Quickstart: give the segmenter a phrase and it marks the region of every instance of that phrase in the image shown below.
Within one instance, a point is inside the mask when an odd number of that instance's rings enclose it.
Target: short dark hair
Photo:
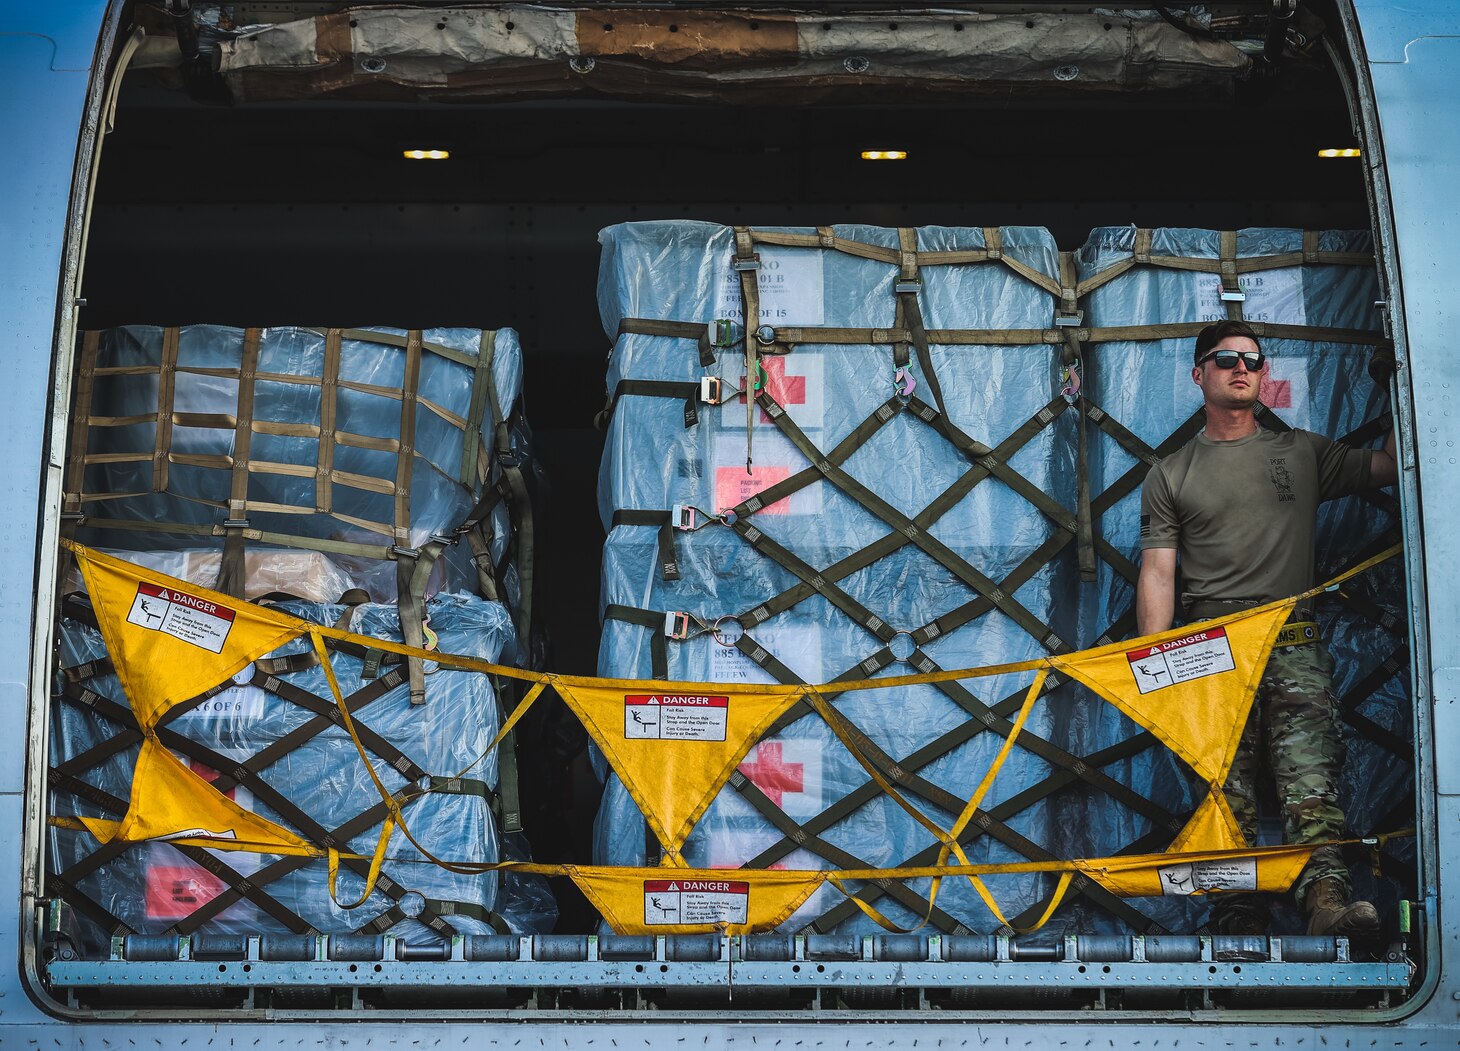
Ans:
[[[1227,337],[1242,337],[1252,340],[1260,352],[1261,346],[1254,330],[1244,321],[1227,319],[1205,326],[1197,335],[1194,354],[1194,364],[1199,364],[1202,356]]]

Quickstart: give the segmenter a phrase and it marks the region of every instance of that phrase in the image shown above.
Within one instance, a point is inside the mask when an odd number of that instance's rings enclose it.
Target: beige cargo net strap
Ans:
[[[418,329],[405,335],[350,329],[310,329],[325,340],[323,368],[318,376],[259,371],[260,328],[247,328],[238,368],[203,368],[177,364],[179,328],[166,328],[158,365],[99,366],[100,332],[83,333],[63,500],[66,536],[74,536],[76,528],[222,538],[224,557],[218,586],[228,594],[241,594],[246,541],[397,563],[405,633],[414,646],[423,643],[420,606],[431,567],[445,548],[465,537],[472,550],[480,588],[486,597],[499,598],[502,567],[493,565],[484,526],[494,505],[505,500],[512,511],[523,598],[513,612],[520,637],[530,638],[532,530],[531,507],[519,464],[512,455],[507,419],[492,377],[495,332],[483,331],[478,355],[425,340]],[[451,476],[416,444],[417,416],[424,411],[461,433],[463,457],[455,480],[481,501],[448,536],[434,537],[420,548],[412,545],[411,493],[416,460],[423,460],[441,474]],[[142,496],[148,492],[225,510],[224,522],[212,525],[108,518],[104,513],[107,503]],[[399,348],[404,353],[404,378],[398,387],[354,381],[341,376],[342,345],[349,340]],[[159,393],[156,413],[117,417],[94,413],[97,380],[115,376],[156,376]],[[470,418],[460,416],[419,393],[422,355],[433,355],[471,369]],[[398,433],[382,437],[339,427],[338,394],[343,389],[397,401],[400,405]],[[249,521],[250,512],[300,516],[323,514],[383,538],[379,545],[257,529]],[[254,412],[256,387],[261,382],[319,389],[319,423],[259,419]],[[238,390],[235,413],[178,413],[172,401],[179,375],[235,380]],[[171,492],[168,467],[179,464],[228,473],[227,506]],[[151,461],[151,485],[146,492],[87,491],[88,468],[100,465]],[[313,505],[282,504],[250,496],[249,478],[256,476],[314,478]],[[314,464],[262,461],[251,455],[253,435],[272,435],[311,440],[317,445]],[[92,452],[92,431],[126,428],[140,424],[155,425],[155,443],[151,451]],[[388,477],[341,470],[334,460],[343,446],[393,455],[396,465]],[[387,497],[393,512],[388,522],[347,514],[336,504],[340,487]],[[179,432],[191,429],[228,430],[234,435],[233,453],[195,454],[176,449]],[[425,695],[416,671],[412,691]]]
[[[760,355],[794,353],[797,346],[825,344],[887,347],[899,379],[915,358],[934,404],[898,389],[831,451],[818,449],[763,384],[745,381],[747,409],[753,401],[812,465],[729,509],[689,510],[700,517],[689,523],[665,509],[619,509],[613,524],[658,527],[660,574],[671,581],[680,577],[677,535],[706,526],[725,526],[798,580],[796,586],[727,617],[745,630],[733,646],[781,683],[795,683],[796,675],[752,634],[757,626],[817,594],[878,639],[881,646],[835,681],[862,679],[893,664],[892,639],[905,634],[916,647],[906,662],[925,673],[940,670],[923,646],[997,609],[1055,655],[1069,649],[1054,631],[1014,598],[1015,592],[1074,541],[1082,577],[1093,581],[1099,559],[1134,583],[1135,567],[1095,529],[1103,514],[1140,485],[1149,467],[1187,442],[1205,422],[1199,410],[1153,449],[1089,400],[1081,385],[1086,344],[1195,337],[1206,322],[1116,327],[1085,327],[1081,304],[1090,293],[1137,265],[1218,274],[1229,316],[1241,317],[1239,275],[1303,263],[1372,266],[1369,254],[1321,252],[1317,232],[1304,233],[1302,252],[1239,259],[1235,231],[1220,234],[1218,259],[1151,255],[1151,230],[1137,230],[1131,257],[1080,283],[1073,253],[1060,253],[1057,277],[1045,274],[1006,252],[999,228],[984,228],[982,249],[918,251],[915,229],[899,229],[897,248],[840,237],[829,226],[804,234],[739,228],[735,232],[736,267],[751,270],[760,260],[751,250],[762,245],[834,251],[895,266],[893,324],[886,328],[764,326],[739,332],[733,322],[625,318],[619,332],[691,340],[706,371],[717,365],[717,351],[735,351],[743,338],[748,368]],[[1045,407],[992,449],[948,419],[928,347],[1045,346],[1064,368],[1065,387]],[[918,515],[904,517],[841,466],[900,413],[922,421],[956,447],[970,463],[967,472]],[[930,535],[929,528],[976,486],[993,476],[1020,495],[1054,527],[1048,538],[1002,581],[993,581]],[[1002,266],[1052,296],[1052,325],[1036,329],[927,329],[920,306],[926,268],[949,265]],[[1140,733],[1092,756],[1078,757],[1025,731],[1023,738],[1055,772],[1031,791],[979,815],[978,830],[1033,861],[1053,856],[1010,826],[1012,816],[1078,781],[1150,820],[1153,829],[1129,849],[1156,848],[1178,823],[1173,814],[1105,775],[1102,767],[1152,746],[1151,737]],[[756,513],[824,479],[892,529],[886,537],[828,567],[810,566],[756,525]],[[900,629],[839,586],[851,574],[906,546],[915,546],[975,592],[970,601],[927,624]],[[1008,736],[1019,695],[988,703],[955,680],[934,685],[971,717],[967,726],[900,760],[864,739],[863,752],[898,787],[944,810],[955,804],[948,793],[916,772],[987,729]],[[749,861],[750,868],[775,864],[796,849],[809,849],[842,868],[866,867],[821,835],[879,793],[871,782],[805,823],[794,820],[739,772],[728,781],[784,837]],[[1009,466],[1016,453],[1071,407],[1075,408],[1078,461],[1077,505],[1073,513]],[[722,617],[609,604],[604,616],[649,629],[652,675],[667,679],[669,645],[708,632]],[[608,408],[627,395],[684,400],[686,428],[698,425],[701,403],[728,400],[723,383],[703,383],[627,379],[619,382]],[[1086,424],[1095,425],[1136,458],[1136,464],[1102,493],[1092,494]],[[1383,344],[1377,332],[1253,322],[1259,336],[1358,345]],[[1149,918],[1106,896],[1100,904],[1137,929],[1152,929]],[[1102,632],[1102,645],[1134,629],[1132,610]],[[829,930],[851,915],[846,903],[810,925],[813,930]],[[809,711],[799,702],[769,729],[773,734]],[[947,931],[965,930],[957,920],[935,911],[932,920]],[[1074,890],[1099,898],[1100,888],[1078,878]],[[1368,424],[1343,440],[1358,443],[1374,437]],[[1271,412],[1260,415],[1265,426],[1286,426]],[[748,293],[744,318],[758,317]],[[747,293],[755,286],[742,271],[740,284]],[[655,854],[657,835],[650,828],[649,855]],[[933,855],[926,850],[908,863],[926,862]],[[1061,680],[1051,675],[1042,688],[1055,689]]]
[[[52,770],[51,784],[109,810],[115,817],[53,816],[52,826],[90,835],[103,844],[86,871],[138,843],[164,840],[184,850],[256,852],[281,859],[232,888],[266,909],[265,876],[310,858],[327,857],[332,881],[341,863],[363,872],[367,888],[352,908],[395,883],[381,875],[397,830],[431,863],[461,874],[515,869],[573,878],[618,931],[657,933],[715,930],[742,933],[775,927],[822,884],[831,883],[856,908],[889,930],[902,930],[878,910],[861,882],[929,881],[920,927],[931,919],[942,880],[965,878],[1005,929],[1034,929],[1050,918],[1077,878],[1122,896],[1287,889],[1318,845],[1254,847],[1244,842],[1221,791],[1271,648],[1295,604],[1333,588],[1399,552],[1393,547],[1309,593],[1130,643],[1006,665],[839,683],[836,693],[1016,674],[1028,682],[1010,733],[978,782],[963,785],[955,807],[935,816],[906,798],[864,751],[865,738],[816,685],[759,686],[611,680],[528,672],[449,654],[428,655],[444,667],[504,676],[534,684],[483,754],[458,772],[416,772],[401,793],[387,790],[376,763],[391,763],[388,742],[375,741],[354,715],[365,701],[341,695],[330,660],[331,646],[369,646],[405,658],[427,656],[416,648],[315,625],[73,545],[111,662],[129,705],[94,696],[80,701],[127,727],[130,744],[140,743],[129,801],[105,799],[77,776],[82,759]],[[1077,680],[1149,731],[1205,783],[1205,796],[1162,853],[1099,859],[1053,859],[1003,865],[972,865],[963,848],[966,835],[1052,673]],[[648,869],[469,862],[432,855],[413,833],[405,806],[413,797],[461,786],[549,686],[583,723],[665,844],[665,865]],[[806,872],[690,869],[680,851],[691,830],[758,738],[790,707],[803,701],[814,710],[887,796],[936,840],[935,856],[926,864]],[[332,689],[318,720],[345,728],[380,799],[345,830],[321,830],[249,772],[251,766],[273,760],[257,756],[210,785],[173,755],[199,746],[166,730],[171,718],[286,642],[309,638]],[[208,607],[226,627],[200,647],[198,630],[168,632],[130,619],[133,600],[146,587],[166,587]],[[1222,658],[1154,693],[1137,682],[1131,664],[1142,653],[1221,638]],[[1055,874],[1056,889],[1029,925],[1005,918],[985,878],[1028,871]],[[299,831],[268,821],[222,794],[239,781],[265,785],[268,803]],[[685,700],[677,734],[641,735],[630,717],[636,707],[666,712],[672,699]],[[351,854],[342,845],[380,824],[374,856]],[[86,872],[74,868],[55,877],[55,890],[66,895]],[[99,672],[95,664],[66,670],[73,685]],[[719,733],[691,732],[710,725]]]

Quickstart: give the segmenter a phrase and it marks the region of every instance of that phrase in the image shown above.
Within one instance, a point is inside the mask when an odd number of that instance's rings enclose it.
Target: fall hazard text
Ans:
[[[1126,652],[1132,673],[1140,693],[1145,694],[1177,684],[1236,669],[1230,643],[1224,628],[1214,628],[1155,645]]]
[[[749,882],[686,879],[682,880],[644,880],[645,925],[677,925],[682,924],[727,925],[746,924],[748,920]]]
[[[726,741],[729,704],[729,696],[660,694],[656,695],[625,695],[625,720],[624,735],[626,740]]]
[[[177,590],[140,582],[127,618],[128,623],[144,628],[161,632],[214,653],[221,653],[236,616],[233,610],[206,599]]]

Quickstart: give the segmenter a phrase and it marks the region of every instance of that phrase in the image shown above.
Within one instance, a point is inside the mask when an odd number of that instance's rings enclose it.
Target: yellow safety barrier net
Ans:
[[[312,843],[232,802],[176,759],[158,739],[156,726],[169,709],[196,696],[297,638],[308,637],[320,660],[341,718],[387,811],[358,904],[369,898],[396,828],[431,862],[464,874],[506,869],[571,878],[619,933],[755,932],[774,928],[828,882],[886,930],[903,930],[857,896],[855,883],[929,878],[928,915],[944,878],[965,877],[998,921],[1008,924],[982,876],[1038,872],[1058,874],[1057,889],[1031,931],[1052,917],[1075,876],[1084,876],[1123,897],[1287,890],[1318,845],[1255,847],[1245,843],[1221,790],[1274,641],[1295,605],[1394,555],[1395,546],[1304,595],[1134,641],[1013,664],[836,683],[837,693],[1018,673],[1034,674],[1013,729],[947,830],[898,792],[870,756],[861,733],[811,684],[783,687],[604,679],[530,672],[324,627],[192,585],[71,543],[109,653],[144,737],[123,819],[51,818],[57,827],[84,828],[105,844],[160,841],[211,849],[328,858],[332,896],[341,852]],[[562,697],[604,753],[665,848],[662,868],[455,862],[435,857],[417,841],[363,746],[333,673],[326,638],[461,669],[531,681],[533,685],[481,758],[488,756],[549,686]],[[1055,672],[1074,678],[1157,737],[1207,783],[1206,797],[1163,855],[972,865],[959,842],[1040,698],[1046,676]],[[921,868],[815,871],[688,868],[680,851],[697,821],[760,736],[792,705],[805,700],[880,788],[940,843],[937,864]]]

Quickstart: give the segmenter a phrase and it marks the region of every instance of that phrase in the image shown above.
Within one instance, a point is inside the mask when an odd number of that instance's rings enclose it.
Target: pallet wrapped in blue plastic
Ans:
[[[1369,375],[1368,366],[1380,330],[1377,278],[1367,233],[1253,229],[1223,235],[1215,230],[1109,228],[1095,229],[1076,255],[1079,282],[1092,287],[1082,299],[1086,324],[1096,329],[1207,323],[1236,315],[1259,326],[1268,363],[1262,379],[1260,423],[1275,428],[1293,427],[1377,447],[1387,429],[1388,392]],[[1099,414],[1090,425],[1090,468],[1099,534],[1128,565],[1123,573],[1110,560],[1100,560],[1094,597],[1082,605],[1083,636],[1121,638],[1134,627],[1130,565],[1138,564],[1140,485],[1120,484],[1139,463],[1137,453],[1113,438],[1112,419],[1158,456],[1175,450],[1201,428],[1201,393],[1192,381],[1192,336],[1096,342],[1086,352],[1086,397]],[[1404,680],[1402,572],[1392,562],[1346,585],[1344,599],[1318,604],[1321,632],[1336,660],[1335,692],[1351,731],[1343,803],[1353,829],[1364,834],[1404,827],[1409,819],[1389,813],[1403,802],[1413,774],[1407,747],[1410,705]],[[1318,538],[1318,578],[1325,579],[1388,544],[1398,509],[1385,493],[1320,504]],[[1130,811],[1096,805],[1070,826],[1081,852],[1097,856],[1150,832],[1149,823]],[[1119,776],[1156,798],[1183,800],[1186,786],[1169,755],[1156,748],[1124,763]],[[1131,724],[1110,707],[1091,707],[1090,719],[1074,726],[1078,749],[1093,750],[1135,733]],[[1146,910],[1173,923],[1194,923],[1200,912],[1168,903],[1148,903]],[[1232,264],[1225,284],[1220,271],[1223,259]]]
[[[110,933],[384,933],[410,941],[505,929],[528,932],[550,929],[557,911],[543,881],[521,881],[507,894],[497,874],[458,874],[429,863],[398,831],[389,844],[381,879],[368,901],[348,910],[364,891],[365,863],[344,861],[333,900],[324,859],[285,858],[146,843],[121,851],[101,847],[86,833],[56,829],[51,836],[51,879],[82,918],[98,952]],[[333,697],[305,639],[245,669],[228,687],[179,706],[161,725],[163,744],[236,802],[317,844],[371,856],[385,811],[354,743],[333,717]],[[402,667],[389,656],[347,645],[332,652],[333,667],[375,769],[390,791],[398,794],[413,835],[436,857],[469,864],[495,862],[505,854],[492,807],[499,776],[495,753],[476,762],[500,726],[500,709],[488,676],[442,668],[428,671],[426,704],[411,704]],[[60,629],[61,667],[52,724],[54,811],[116,818],[129,797],[137,740],[128,705],[83,598],[72,595]],[[503,605],[464,594],[440,594],[428,603],[431,628],[448,651],[495,662],[513,633]],[[402,637],[395,607],[370,603],[353,607],[288,600],[279,609],[316,623],[339,624],[360,635],[397,641]]]
[[[218,589],[236,592],[246,550],[310,547],[331,554],[377,602],[466,589],[508,602],[522,635],[531,599],[513,541],[530,544],[520,518],[531,515],[525,479],[531,476],[529,436],[521,417],[522,361],[517,334],[512,330],[188,326],[130,326],[82,334],[65,492],[68,526],[80,540],[102,547],[149,550],[215,545],[223,554]]]
[[[171,575],[254,601],[290,596],[304,617],[331,621],[335,603],[350,602],[361,630],[422,648],[432,632],[457,651],[517,665],[531,662],[531,491],[537,474],[521,406],[522,359],[513,330],[193,326],[133,326],[82,334],[65,483],[65,532]],[[280,906],[261,889],[213,917],[205,904],[182,899],[217,900],[220,858],[201,855],[182,863],[173,847],[156,846],[180,872],[179,902],[165,902],[149,873],[157,860],[134,851],[109,860],[91,877],[106,905],[94,919],[105,929],[112,914],[138,930],[159,930],[169,909],[185,924],[196,911],[209,930],[357,929],[371,918],[332,908],[312,864],[272,882],[292,905]],[[317,835],[334,834],[365,771],[338,729],[306,735],[294,757],[272,736],[313,715],[287,698],[246,686],[248,721],[223,723],[204,717],[217,707],[191,709],[174,730],[195,730],[230,763],[261,748],[283,749],[258,776],[283,778],[273,797],[267,785],[236,785],[265,811],[318,787],[318,810],[278,814],[286,825],[315,820]],[[377,743],[422,776],[450,777],[467,743],[490,740],[503,705],[485,677],[430,672],[427,662],[411,659],[370,679],[372,690],[391,680],[389,694],[373,701],[366,723],[400,707],[397,722],[377,733]],[[499,786],[495,759],[466,782],[483,790],[474,799],[434,793],[419,801],[413,830],[441,857],[484,861],[525,856],[510,739],[501,746],[505,776]],[[549,930],[556,915],[544,882],[534,877],[472,877],[416,880],[428,905],[420,917],[455,915],[471,930],[482,930],[492,908],[520,916],[519,930]],[[80,775],[71,788],[125,799],[132,752],[117,751],[116,708],[109,722],[93,713],[59,712],[53,769]],[[364,905],[414,931],[416,915],[385,908],[412,887],[403,877]],[[323,683],[300,670],[260,680],[327,697]],[[67,621],[61,634],[78,661],[101,642]],[[55,881],[83,861],[74,846],[51,867]],[[110,678],[90,694],[126,704]],[[497,830],[486,797],[500,788],[502,828]],[[340,656],[356,680],[375,662]],[[83,783],[95,755],[107,785]],[[73,887],[62,897],[94,903],[86,887]],[[250,874],[233,870],[223,884],[252,883]],[[349,901],[351,876],[343,875],[340,899]]]
[[[600,481],[600,508],[610,533],[604,552],[601,674],[686,680],[820,682],[1017,660],[1068,647],[1072,635],[1070,559],[1049,556],[1067,545],[1069,513],[1054,495],[1074,491],[1074,432],[1060,393],[1059,349],[1043,342],[1003,346],[980,331],[1048,329],[1056,309],[1058,251],[1048,232],[1036,228],[895,230],[861,226],[742,232],[704,222],[633,223],[604,231],[599,297],[604,327],[616,340],[608,371],[612,408]],[[702,818],[686,849],[690,861],[718,866],[852,867],[900,864],[931,848],[931,837],[876,786],[819,717],[807,714],[765,736]],[[1028,684],[1006,678],[849,694],[834,701],[891,764],[901,764],[918,805],[955,813],[1002,743],[997,731],[1012,712],[1006,702],[988,725],[980,717]],[[1036,787],[1052,772],[1044,758],[1016,748],[985,807],[1003,813],[968,849],[977,861],[1020,861],[1038,855],[1051,838],[1050,811]],[[609,775],[595,835],[595,860],[626,865],[654,859],[638,811],[615,777]],[[939,903],[951,928],[991,930],[999,925],[967,886],[945,884]],[[861,914],[828,919],[836,896],[809,901],[788,926],[852,931],[868,926]],[[996,890],[1010,917],[1041,899],[1046,881],[1027,875],[998,879]],[[747,420],[745,328],[757,345],[756,404]],[[745,323],[743,272],[754,266],[760,315]],[[896,923],[921,920],[917,899],[903,896],[887,908]],[[1048,738],[1053,715],[1040,705],[1026,728],[1030,738]],[[916,340],[912,327],[969,334],[962,343]],[[817,838],[786,836],[788,819]]]

